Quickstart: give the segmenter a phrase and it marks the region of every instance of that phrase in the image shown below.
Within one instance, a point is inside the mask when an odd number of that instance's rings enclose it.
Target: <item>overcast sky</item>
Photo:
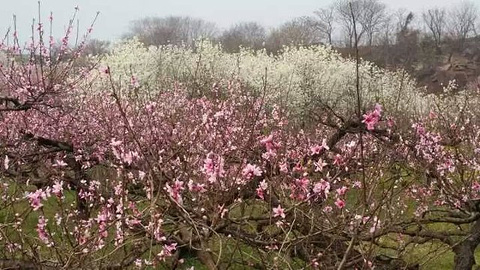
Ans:
[[[333,0],[42,0],[42,17],[47,18],[50,11],[54,13],[55,29],[54,27],[55,36],[59,36],[67,23],[76,5],[80,8],[79,15],[81,27],[86,29],[90,21],[94,18],[97,11],[101,14],[94,28],[93,38],[116,40],[127,30],[130,21],[148,16],[185,15],[204,19],[215,23],[221,28],[225,28],[237,22],[244,21],[256,21],[267,27],[275,26],[292,18],[307,15],[312,15],[313,10],[329,5]],[[32,18],[37,16],[37,0],[0,0],[2,4],[0,10],[0,30],[3,35],[12,23],[12,15],[16,14],[18,28],[23,37],[27,37]],[[405,8],[417,12],[433,6],[449,6],[461,0],[382,0],[391,9]]]

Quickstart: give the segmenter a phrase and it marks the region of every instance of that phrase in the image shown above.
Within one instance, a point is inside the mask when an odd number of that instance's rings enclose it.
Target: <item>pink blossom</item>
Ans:
[[[210,152],[204,160],[203,171],[208,177],[208,182],[213,183],[217,182],[217,178],[224,177],[225,172],[224,169],[224,159],[221,157],[211,152]]]
[[[284,219],[286,217],[284,209],[280,206],[282,205],[279,205],[275,208],[273,208],[273,217],[280,217]]]
[[[472,190],[476,192],[480,192],[480,183],[476,181],[472,184]]]
[[[61,181],[56,181],[52,187],[52,193],[56,195],[56,196],[60,198],[62,196],[63,188],[63,182]]]
[[[304,177],[303,177],[299,179],[295,179],[294,185],[292,186],[291,191],[290,197],[293,199],[299,200],[301,201],[306,199],[309,195],[309,184],[310,182],[308,178]]]
[[[378,104],[376,104],[374,110],[369,112],[368,113],[363,115],[363,119],[362,123],[365,123],[367,130],[374,130],[376,124],[379,122],[382,110],[382,107]]]
[[[55,160],[55,164],[52,166],[57,167],[66,167],[68,164],[62,160]]]
[[[29,199],[31,207],[32,207],[35,212],[43,206],[42,201],[43,200],[47,199],[47,194],[44,190],[40,189],[35,190],[37,191],[27,194],[27,198]]]
[[[343,157],[339,154],[337,154],[334,156],[334,160],[333,164],[338,166],[343,164],[344,162]]]
[[[343,200],[339,199],[338,198],[335,202],[335,204],[339,209],[343,209],[345,206],[345,202]]]
[[[425,135],[426,132],[425,129],[421,123],[415,123],[417,124],[413,124],[412,126],[416,131],[417,135]]]
[[[191,179],[188,183],[188,187],[189,191],[197,192],[199,193],[203,193],[207,191],[205,187],[205,184],[201,184],[195,183]]]
[[[323,145],[315,145],[310,148],[311,154],[312,155],[316,155],[320,154],[323,150],[328,150],[330,149],[327,144],[325,139],[323,139],[322,144]]]
[[[263,200],[264,198],[264,193],[267,189],[268,188],[268,184],[264,179],[263,182],[262,180],[256,190],[257,196]]]
[[[330,183],[322,179],[314,185],[313,192],[316,194],[324,193],[322,195],[326,198],[330,190]]]
[[[348,188],[346,186],[342,186],[341,188],[336,189],[337,194],[340,196],[346,195],[344,194],[347,192]]]
[[[318,145],[315,145],[310,148],[311,154],[312,155],[316,155],[320,153],[323,148],[322,147]]]
[[[49,246],[51,245],[46,228],[48,220],[49,219],[45,219],[44,216],[40,216],[38,220],[37,226],[36,230],[41,241],[48,245]]]
[[[172,187],[168,184],[166,184],[166,189],[169,194],[173,199],[175,201],[180,204],[184,203],[183,202],[183,200],[181,196],[181,191],[185,190],[184,189],[183,185],[184,183],[183,181],[175,180],[175,181]]]
[[[253,178],[255,176],[261,176],[262,172],[262,171],[257,165],[253,165],[249,163],[244,167],[244,168],[242,171],[242,175],[249,180]]]
[[[301,163],[299,163],[301,162],[297,163],[295,167],[293,169],[294,172],[301,172],[303,169],[303,167]]]
[[[307,189],[310,182],[308,178],[304,177],[303,177],[299,179],[296,179],[295,181],[296,185],[301,188],[303,189]]]
[[[171,244],[166,244],[163,246],[163,250],[159,253],[156,255],[158,256],[160,260],[165,261],[166,258],[172,256],[174,250],[175,252],[177,244],[178,243],[169,243]]]
[[[271,133],[270,135],[260,141],[261,144],[265,145],[267,151],[274,151],[278,146],[279,145],[275,143],[273,139],[273,135]]]
[[[280,171],[280,172],[287,173],[288,173],[288,167],[287,163],[281,163],[280,165],[279,163]]]
[[[113,138],[112,137],[110,144],[112,147],[116,147],[121,145],[122,143],[122,141],[120,140],[116,140]]]
[[[264,190],[259,187],[256,189],[256,193],[259,198],[263,200],[264,200]]]
[[[122,223],[121,221],[117,221],[116,223],[115,221],[115,227],[116,229],[115,233],[114,242],[115,246],[121,245],[124,241],[125,237],[125,232],[124,234]]]
[[[379,220],[377,216],[374,216],[373,221],[373,223],[369,231],[369,232],[373,234],[375,231],[379,229],[381,225],[381,221]]]
[[[276,152],[272,150],[270,150],[266,151],[266,152],[262,154],[262,158],[266,160],[270,160],[276,156]]]
[[[109,212],[108,208],[103,208],[101,212],[98,215],[96,219],[96,220],[99,225],[99,229],[100,237],[105,238],[109,237],[108,236],[108,226],[107,222],[112,218],[112,214]]]
[[[325,163],[321,158],[316,162],[314,162],[315,170],[315,172],[322,172],[324,167],[329,164]]]
[[[372,113],[364,115],[364,120],[361,122],[366,124],[368,130],[374,130],[375,126],[375,125],[378,121],[378,120]]]

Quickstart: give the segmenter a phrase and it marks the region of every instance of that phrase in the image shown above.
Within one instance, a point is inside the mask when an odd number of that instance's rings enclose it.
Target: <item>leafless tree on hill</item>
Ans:
[[[326,37],[328,44],[332,45],[333,41],[333,35],[335,19],[335,11],[333,6],[329,6],[328,8],[321,8],[314,12],[318,21],[322,24],[322,30],[321,30]]]
[[[384,22],[386,15],[386,6],[382,3],[376,0],[358,0],[352,1],[344,0],[340,0],[335,3],[335,8],[338,21],[344,30],[347,42],[347,46],[351,48],[354,42],[354,18],[356,19],[357,29],[357,36],[359,44],[362,44],[363,38],[366,34],[367,38],[366,42],[369,46],[373,44],[373,35],[378,32],[380,27]]]
[[[451,10],[448,15],[448,19],[449,31],[452,35],[452,38],[458,41],[459,49],[462,49],[464,45],[467,38],[471,35],[475,33],[475,25],[478,20],[479,12],[478,8],[474,2],[468,1],[462,1]]]
[[[440,8],[436,8],[430,9],[422,13],[423,20],[428,30],[431,34],[435,44],[437,50],[437,54],[441,52],[440,46],[446,30],[446,18],[447,20],[446,11],[444,8]]]

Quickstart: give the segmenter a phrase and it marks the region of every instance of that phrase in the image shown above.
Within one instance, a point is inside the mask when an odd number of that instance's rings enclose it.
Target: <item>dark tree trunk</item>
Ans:
[[[453,250],[455,254],[454,260],[455,270],[471,270],[474,265],[476,264],[474,255],[476,247],[480,244],[480,220],[476,220],[471,230],[471,235],[467,238],[454,247]]]
[[[201,249],[197,251],[197,256],[199,259],[204,265],[208,270],[216,270],[217,268],[216,264],[213,258],[211,253],[209,252],[207,248],[207,244],[202,240],[201,241]]]

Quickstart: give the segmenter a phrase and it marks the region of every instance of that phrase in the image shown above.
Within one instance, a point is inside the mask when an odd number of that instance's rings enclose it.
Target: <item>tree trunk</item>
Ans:
[[[470,236],[461,242],[453,248],[455,255],[454,260],[455,270],[471,270],[474,265],[476,264],[474,255],[476,247],[480,244],[480,220],[476,220],[472,228],[470,232],[471,232]]]
[[[201,241],[201,250],[199,250],[197,251],[197,255],[199,259],[205,266],[208,270],[215,270],[217,269],[216,264],[211,254],[207,249],[208,246],[207,245],[202,239]]]
[[[462,242],[462,243],[454,248],[455,255],[454,260],[455,266],[454,270],[471,270],[473,266],[475,263],[474,252],[475,248],[470,245],[470,243]]]

